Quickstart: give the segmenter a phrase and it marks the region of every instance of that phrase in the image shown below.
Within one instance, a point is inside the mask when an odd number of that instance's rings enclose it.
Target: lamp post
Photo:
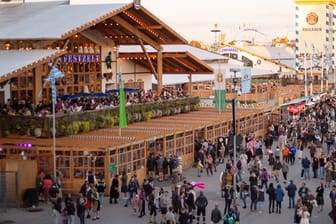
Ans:
[[[217,52],[218,50],[217,36],[217,32],[218,33],[222,30],[218,29],[218,24],[216,24],[218,23],[214,24],[214,29],[211,30],[212,33],[214,33],[215,40],[214,45],[214,51]]]
[[[236,203],[236,195],[237,183],[236,178],[237,170],[236,166],[237,162],[237,145],[236,120],[236,106],[237,90],[237,86],[238,78],[236,77],[236,73],[241,71],[240,70],[239,68],[231,68],[230,71],[234,73],[232,80],[234,89],[234,94],[232,98],[232,109],[233,127],[233,161],[233,167],[235,167],[233,174],[233,187],[235,194],[234,192],[234,197],[233,201],[235,205]]]

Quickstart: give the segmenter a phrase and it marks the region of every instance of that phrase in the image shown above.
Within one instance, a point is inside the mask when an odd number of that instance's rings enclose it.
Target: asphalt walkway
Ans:
[[[268,213],[268,196],[266,196],[265,209],[265,213],[252,213],[247,209],[242,208],[242,202],[238,197],[237,201],[241,214],[241,223],[256,224],[286,224],[293,223],[294,209],[288,209],[288,198],[286,194],[283,204],[282,214]],[[96,223],[111,223],[115,224],[130,223],[134,223],[141,224],[148,223],[149,219],[148,213],[146,210],[146,216],[139,218],[133,214],[130,207],[125,208],[122,203],[109,205],[107,198],[105,198],[99,220],[94,221],[90,219],[86,220],[85,224]],[[203,172],[202,177],[198,177],[195,168],[186,169],[183,174],[187,181],[197,181],[204,182],[206,186],[203,191],[209,200],[209,204],[207,208],[207,223],[210,223],[209,217],[211,210],[214,206],[215,203],[218,203],[222,211],[224,207],[224,202],[220,195],[219,178],[220,172],[225,167],[221,164],[213,176],[208,176]],[[43,204],[38,206],[44,210],[37,212],[29,212],[25,209],[9,209],[5,212],[0,212],[0,224],[20,223],[24,224],[29,223],[54,223],[51,214],[51,205]],[[330,188],[325,190],[325,205],[323,211],[319,213],[315,207],[312,214],[312,223],[329,224],[333,223],[328,216],[328,213],[331,209],[329,197]],[[290,166],[289,179],[293,179],[298,188],[303,181],[300,176],[301,165],[298,159],[295,165]],[[320,179],[312,179],[309,181],[305,181],[307,185],[312,191],[315,196],[315,189],[321,181]],[[170,183],[166,182],[162,183],[156,183],[156,187],[164,187],[170,191]],[[264,156],[263,164],[267,164],[266,157],[268,156]],[[248,180],[247,174],[245,174],[243,179]],[[76,216],[76,223],[79,223],[79,219]],[[307,151],[303,153],[309,156]],[[282,187],[286,187],[283,183]],[[159,215],[156,219],[159,220]]]

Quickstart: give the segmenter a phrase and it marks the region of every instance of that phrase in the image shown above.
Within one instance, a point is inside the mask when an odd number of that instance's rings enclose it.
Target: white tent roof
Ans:
[[[189,45],[185,44],[187,45],[161,45],[163,49],[162,51],[167,53],[168,52],[189,52],[201,60],[219,60],[228,59],[228,57],[212,52],[202,49]],[[119,51],[121,53],[139,53],[143,52],[140,46],[136,45],[124,45],[120,46]],[[145,46],[147,52],[151,53],[152,52],[158,52],[154,48],[148,45]]]
[[[86,5],[69,5],[68,1],[61,1],[57,2],[46,2],[18,4],[0,4],[0,39],[6,40],[21,39],[19,40],[28,39],[62,39],[63,35],[75,29],[85,25],[114,11],[117,10],[126,5],[127,4],[108,4]]]
[[[39,61],[53,56],[62,52],[62,50],[12,50],[8,51],[0,50],[0,78],[7,75],[7,74],[11,73],[30,65],[31,64]]]
[[[266,58],[276,61],[280,61],[280,63],[285,64],[292,67],[295,67],[295,53],[293,48],[289,47],[284,47],[264,46],[245,46],[241,48],[243,48],[247,50],[263,57]]]
[[[209,64],[214,68],[214,74],[195,74],[192,75],[192,82],[196,82],[213,81],[214,79],[214,75],[215,74],[219,71],[223,72],[225,74],[225,78],[227,79],[231,79],[234,73],[230,72],[231,67],[232,68],[238,68],[242,69],[247,67],[245,67],[231,64],[222,64],[224,63],[219,64],[213,63],[215,64]],[[172,85],[185,83],[189,83],[189,74],[164,74],[163,77],[163,85]],[[251,74],[252,78],[254,78],[260,76],[271,75],[276,73],[266,70],[252,68],[251,70]],[[241,78],[241,73],[239,72],[235,74],[237,78]],[[156,79],[152,76],[152,81],[153,83],[157,83]]]

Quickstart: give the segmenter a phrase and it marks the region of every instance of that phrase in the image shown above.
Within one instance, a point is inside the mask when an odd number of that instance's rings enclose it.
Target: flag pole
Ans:
[[[313,66],[313,60],[314,48],[313,46],[312,53],[310,55],[310,62],[311,60],[310,67],[310,74],[311,78],[310,89],[310,94],[312,97],[313,89],[313,70],[312,72]]]
[[[321,87],[320,92],[323,92],[323,85],[324,71],[324,53],[322,49],[321,67],[322,67],[321,72]]]
[[[307,98],[308,93],[307,84],[307,72],[306,57],[306,46],[307,48],[306,43],[305,41],[305,45],[304,60],[304,64],[305,68],[304,73],[304,77],[305,91],[305,95]]]

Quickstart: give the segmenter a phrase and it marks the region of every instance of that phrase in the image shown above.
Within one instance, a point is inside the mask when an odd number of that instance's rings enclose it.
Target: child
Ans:
[[[131,200],[131,204],[133,209],[133,213],[136,214],[137,214],[137,213],[139,210],[139,205],[140,201],[139,196],[138,194],[133,194],[133,196]]]
[[[68,218],[67,209],[65,208],[63,208],[61,213],[62,221],[63,224],[68,224]]]

